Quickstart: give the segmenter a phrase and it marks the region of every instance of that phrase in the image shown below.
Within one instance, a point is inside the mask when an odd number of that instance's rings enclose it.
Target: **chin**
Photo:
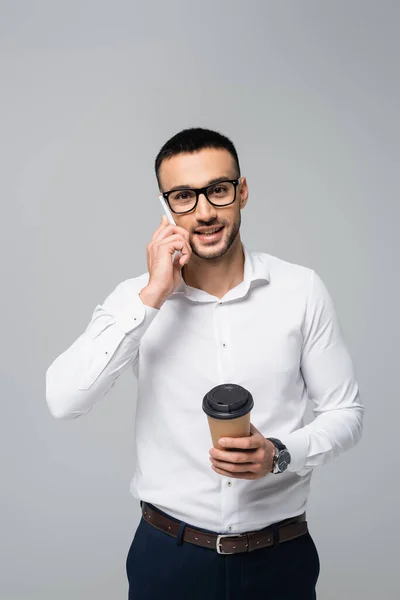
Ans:
[[[200,258],[206,260],[216,259],[221,257],[226,253],[226,249],[224,248],[221,250],[214,249],[216,250],[201,251],[199,252],[193,249],[193,253]]]
[[[196,243],[192,245],[192,252],[199,258],[207,260],[219,258],[223,256],[229,249],[229,245],[223,240],[221,240],[220,243],[207,247],[200,244],[196,244]]]

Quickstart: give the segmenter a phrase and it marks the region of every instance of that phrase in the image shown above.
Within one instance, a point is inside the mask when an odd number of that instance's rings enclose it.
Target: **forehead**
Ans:
[[[204,149],[191,153],[183,153],[164,160],[161,165],[159,173],[160,182],[163,189],[167,190],[177,185],[187,185],[190,187],[201,187],[206,184],[211,180],[223,176],[233,179],[237,176],[237,171],[233,157],[226,149]]]

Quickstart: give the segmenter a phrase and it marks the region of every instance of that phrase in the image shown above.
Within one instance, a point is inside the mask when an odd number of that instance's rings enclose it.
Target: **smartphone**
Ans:
[[[176,224],[173,217],[171,212],[162,194],[158,194],[160,195],[158,196],[164,211],[167,216],[169,223],[173,225],[177,225]],[[176,255],[182,256],[182,253],[179,251],[175,251],[173,255],[172,256],[172,261],[173,261]]]
[[[158,196],[162,206],[166,214],[169,221],[172,225],[176,225],[176,224],[173,217],[171,212],[162,194],[158,194],[160,195]]]

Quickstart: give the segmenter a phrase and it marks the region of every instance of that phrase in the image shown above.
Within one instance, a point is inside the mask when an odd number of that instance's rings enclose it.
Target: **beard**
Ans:
[[[221,240],[213,245],[207,246],[200,243],[198,244],[195,238],[196,234],[195,233],[190,244],[191,245],[192,253],[201,259],[206,260],[218,259],[225,255],[229,250],[233,244],[239,232],[241,223],[241,212],[239,212],[237,220],[233,223],[230,232],[225,225],[223,232],[223,236]]]

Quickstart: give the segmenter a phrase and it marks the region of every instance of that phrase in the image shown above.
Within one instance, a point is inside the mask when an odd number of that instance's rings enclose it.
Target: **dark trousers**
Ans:
[[[129,600],[160,600],[167,597],[176,600],[243,600],[249,598],[262,598],[266,600],[316,600],[315,588],[320,569],[318,553],[310,532],[295,539],[250,552],[222,556],[212,549],[199,547],[172,537],[150,525],[142,518],[136,531],[126,559],[126,568],[129,585]],[[181,523],[181,535],[186,523]]]

